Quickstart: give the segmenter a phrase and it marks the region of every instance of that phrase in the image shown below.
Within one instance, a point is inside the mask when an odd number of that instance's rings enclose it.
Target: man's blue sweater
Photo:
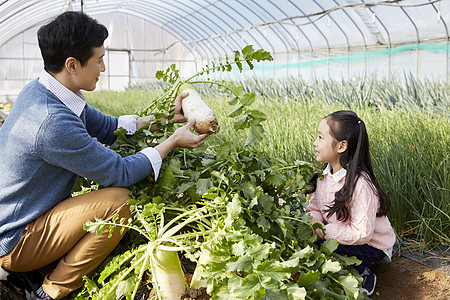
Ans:
[[[69,197],[78,176],[85,177],[104,186],[128,187],[154,172],[150,162],[145,155],[141,153],[123,158],[102,144],[112,144],[115,139],[114,132],[117,128],[118,118],[105,115],[87,104],[79,118],[52,93],[35,79],[23,89],[16,100],[10,113],[0,130],[0,256],[7,254],[14,248],[28,223],[34,220],[63,200]]]

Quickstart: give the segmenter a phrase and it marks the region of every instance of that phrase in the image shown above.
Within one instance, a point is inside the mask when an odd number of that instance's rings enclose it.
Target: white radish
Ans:
[[[204,133],[213,134],[219,131],[218,121],[216,115],[212,110],[203,100],[197,91],[189,84],[182,84],[178,90],[178,95],[183,92],[187,92],[190,94],[182,100],[182,108],[184,115],[188,121],[195,119],[194,130],[201,134]]]
[[[207,283],[206,279],[202,277],[202,275],[204,271],[202,265],[211,260],[209,255],[211,255],[209,251],[205,249],[203,249],[200,255],[197,266],[196,267],[193,276],[191,280],[190,288],[195,289],[199,289],[202,287],[207,287]]]
[[[164,246],[158,246],[152,254],[153,272],[153,276],[158,286],[159,294],[162,300],[178,300],[186,293],[188,286],[178,255],[178,251],[166,250]],[[172,246],[167,248],[173,248]]]

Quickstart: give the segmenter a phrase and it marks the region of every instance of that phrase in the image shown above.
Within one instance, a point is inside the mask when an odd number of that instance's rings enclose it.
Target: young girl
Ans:
[[[325,117],[319,124],[317,138],[313,144],[315,148],[317,161],[325,163],[323,174],[323,178],[319,180],[317,176],[310,180],[313,186],[311,200],[306,210],[313,218],[312,223],[321,223],[325,230],[317,229],[316,233],[320,239],[337,239],[339,246],[336,252],[342,255],[355,256],[363,262],[355,268],[363,278],[362,291],[370,296],[374,291],[376,283],[376,277],[368,267],[377,263],[386,258],[390,261],[392,254],[392,248],[395,242],[395,234],[386,215],[390,205],[390,200],[386,193],[381,189],[375,178],[372,168],[369,152],[369,141],[364,123],[353,111],[337,111]]]

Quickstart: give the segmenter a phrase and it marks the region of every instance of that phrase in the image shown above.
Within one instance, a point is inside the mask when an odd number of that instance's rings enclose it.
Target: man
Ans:
[[[125,116],[117,118],[105,115],[87,104],[81,90],[94,91],[101,72],[106,71],[103,59],[105,52],[103,44],[108,35],[107,28],[81,12],[66,12],[38,30],[38,40],[44,62],[44,70],[39,78],[30,83],[22,90],[0,132],[0,171],[0,266],[7,271],[24,272],[38,269],[58,261],[53,271],[46,275],[41,285],[31,293],[31,299],[60,299],[83,285],[82,277],[93,272],[114,248],[122,237],[119,230],[114,231],[110,239],[107,232],[100,236],[84,232],[81,225],[95,217],[109,220],[118,213],[121,219],[131,217],[127,201],[130,195],[127,187],[152,174],[157,178],[162,159],[175,147],[196,148],[203,143],[207,135],[196,135],[190,131],[192,122],[176,130],[174,134],[154,148],[147,148],[136,154],[123,158],[102,144],[112,144],[115,139],[113,132],[119,127],[124,127],[132,134],[146,123],[150,117]],[[86,177],[106,187],[102,189],[71,198],[70,195],[78,176]],[[183,95],[175,100],[175,122],[185,122],[181,109]]]

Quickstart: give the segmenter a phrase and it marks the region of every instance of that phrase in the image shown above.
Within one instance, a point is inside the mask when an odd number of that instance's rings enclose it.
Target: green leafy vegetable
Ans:
[[[177,124],[159,121],[163,117],[170,119],[172,105],[180,84],[214,84],[220,86],[230,99],[228,103],[234,107],[227,116],[234,118],[235,130],[249,129],[249,134],[244,146],[233,146],[228,143],[206,146],[194,150],[174,149],[163,162],[160,177],[156,183],[150,176],[131,187],[132,199],[129,203],[133,212],[133,220],[98,220],[84,224],[88,232],[100,234],[107,229],[111,232],[125,227],[131,229],[127,235],[129,240],[120,244],[115,253],[90,277],[76,299],[114,299],[126,294],[127,299],[134,299],[138,286],[150,283],[162,296],[155,273],[155,250],[163,248],[168,251],[180,251],[185,259],[192,261],[196,266],[191,286],[196,288],[206,285],[208,294],[214,299],[346,299],[361,298],[358,287],[360,278],[349,265],[360,262],[353,258],[342,257],[333,252],[337,246],[336,241],[325,241],[320,248],[315,243],[317,237],[310,222],[312,218],[304,213],[305,197],[302,192],[306,189],[308,180],[317,170],[310,163],[299,161],[289,164],[284,160],[268,156],[252,147],[263,138],[264,132],[261,122],[267,119],[265,114],[252,108],[255,98],[253,93],[242,93],[242,88],[226,81],[192,80],[198,76],[220,71],[230,71],[234,65],[241,71],[245,63],[252,69],[255,61],[273,60],[270,53],[260,49],[255,51],[251,45],[240,51],[236,51],[232,61],[213,63],[186,80],[181,80],[177,69],[172,65],[166,70],[157,72],[156,77],[167,82],[168,86],[162,95],[142,111],[141,115],[155,114],[155,118],[149,126],[156,124],[160,130],[153,132],[143,127],[131,137],[122,129],[116,130],[117,140],[111,148],[122,156],[132,155],[146,147],[153,147],[172,134]]]

